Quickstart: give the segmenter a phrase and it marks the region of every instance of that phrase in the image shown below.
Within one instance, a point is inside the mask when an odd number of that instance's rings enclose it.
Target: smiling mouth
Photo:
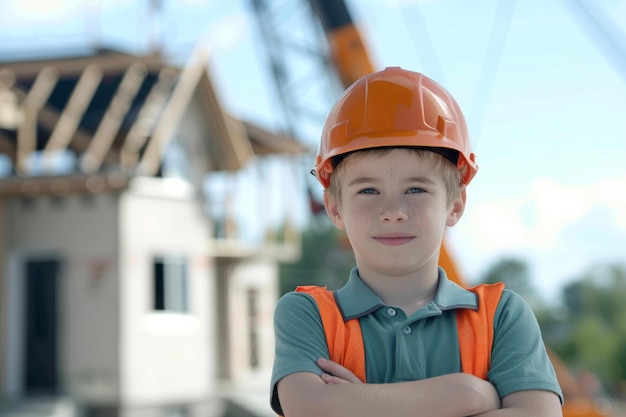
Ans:
[[[374,240],[384,245],[391,246],[400,246],[405,244],[411,241],[416,237],[413,236],[378,236],[373,238]]]

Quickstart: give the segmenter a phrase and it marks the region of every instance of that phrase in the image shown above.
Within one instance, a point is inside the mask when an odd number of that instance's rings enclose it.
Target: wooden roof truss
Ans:
[[[112,172],[117,172],[115,184],[126,184],[119,178],[137,175],[159,175],[164,153],[187,107],[195,96],[199,100],[209,136],[207,147],[210,151],[211,169],[228,170],[240,169],[254,154],[283,153],[301,153],[308,150],[290,138],[274,134],[226,115],[221,108],[207,71],[208,56],[197,53],[182,70],[164,64],[159,56],[136,57],[119,53],[102,51],[95,56],[61,60],[0,64],[0,151],[13,163],[14,177],[0,179],[0,196],[19,193],[24,186],[32,195],[33,190],[56,189],[77,190],[90,184],[91,190],[104,190],[107,186],[93,186],[110,180]],[[74,179],[63,178],[65,186],[53,186],[55,179],[54,157],[68,151],[74,155],[75,163],[70,174]],[[30,159],[36,152],[41,164],[34,170]],[[40,186],[33,186],[34,181],[39,181]],[[88,181],[92,177],[101,179]]]

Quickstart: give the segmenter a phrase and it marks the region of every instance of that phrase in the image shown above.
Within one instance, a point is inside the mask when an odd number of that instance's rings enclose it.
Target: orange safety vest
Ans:
[[[467,289],[477,294],[478,304],[478,310],[467,308],[457,309],[456,314],[462,370],[465,373],[469,373],[486,380],[490,364],[491,350],[493,342],[493,319],[504,287],[503,283],[477,285]],[[325,333],[331,360],[352,371],[361,381],[366,382],[364,345],[358,317],[344,322],[343,317],[338,306],[333,292],[324,287],[314,286],[298,286],[295,291],[310,294],[317,303]]]

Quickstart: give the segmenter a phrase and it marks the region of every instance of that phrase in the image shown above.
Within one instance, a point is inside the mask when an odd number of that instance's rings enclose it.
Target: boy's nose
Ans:
[[[404,210],[398,202],[388,202],[383,209],[380,215],[381,221],[388,222],[402,222],[407,220],[407,215],[406,210]]]

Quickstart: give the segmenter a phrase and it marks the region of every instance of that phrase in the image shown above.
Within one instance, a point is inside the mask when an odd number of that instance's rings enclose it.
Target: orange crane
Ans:
[[[345,89],[361,77],[375,70],[359,30],[353,21],[344,0],[310,0],[311,6],[319,17],[328,41],[331,62],[336,69]],[[610,411],[602,407],[598,407],[594,399],[581,390],[574,377],[567,368],[555,354],[548,349],[550,357],[553,363],[566,400],[563,410],[563,417],[607,417]],[[463,286],[467,285],[460,273],[456,263],[451,256],[444,240],[440,255],[440,264],[446,271],[448,276],[454,281]]]

